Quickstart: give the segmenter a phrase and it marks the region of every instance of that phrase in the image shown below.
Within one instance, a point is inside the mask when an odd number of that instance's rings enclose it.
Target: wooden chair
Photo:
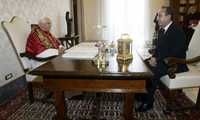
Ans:
[[[38,76],[33,76],[28,74],[28,72],[36,67],[41,65],[51,58],[55,57],[56,56],[52,56],[47,58],[37,58],[25,53],[26,42],[29,34],[30,34],[31,30],[31,25],[26,21],[19,17],[16,17],[16,16],[12,18],[10,22],[3,21],[1,24],[5,32],[12,43],[12,44],[15,49],[18,56],[19,60],[21,63],[22,67],[24,70],[24,74],[26,77],[28,92],[30,102],[32,103],[35,99],[33,95],[33,87],[40,87],[44,88],[45,86],[42,85],[43,81],[42,77]]]
[[[79,42],[79,35],[73,34],[72,31],[72,21],[73,21],[71,17],[70,19],[69,13],[67,10],[66,14],[65,18],[66,16],[67,30],[67,34],[63,37],[59,38],[59,40],[60,40],[62,45],[66,47],[66,49],[68,49],[78,44]]]
[[[165,61],[169,68],[168,69],[168,75],[161,77],[161,83],[163,83],[169,91],[169,95],[170,94],[172,90],[181,90],[185,88],[200,88],[200,50],[199,46],[200,42],[200,23],[199,23],[195,30],[195,31],[192,37],[188,48],[187,55],[186,59],[182,59],[173,57],[166,58]],[[179,73],[175,73],[177,64],[187,64],[189,68],[189,71],[187,72]],[[195,107],[200,108],[200,90],[199,90],[197,99]],[[173,110],[173,108],[166,107],[170,110]],[[167,96],[171,99],[172,99],[172,96]]]
[[[59,40],[60,40],[62,45],[65,46],[66,49],[68,49],[78,44],[79,43],[78,38],[79,40],[79,35],[75,35],[71,36],[67,36],[59,38]]]

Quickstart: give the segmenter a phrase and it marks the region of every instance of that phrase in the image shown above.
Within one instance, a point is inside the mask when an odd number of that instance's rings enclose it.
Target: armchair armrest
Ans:
[[[174,57],[168,57],[165,59],[164,60],[165,64],[169,67],[168,68],[167,72],[169,77],[171,78],[175,78],[176,77],[175,73],[177,68],[177,64],[191,64],[195,63],[200,62],[200,56],[195,57],[190,59],[185,60],[187,59],[183,59]]]
[[[75,35],[73,36],[67,36],[59,38],[58,38],[63,46],[64,46],[68,49],[75,45],[77,45],[79,42],[79,35]]]
[[[36,61],[43,62],[51,59],[56,57],[57,56],[52,56],[45,58],[34,57],[31,55],[25,52],[24,53],[20,53],[20,57],[27,57],[28,59],[32,59]]]

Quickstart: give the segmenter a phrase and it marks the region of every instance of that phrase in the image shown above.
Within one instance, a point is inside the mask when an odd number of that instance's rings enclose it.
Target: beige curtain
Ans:
[[[74,16],[74,11],[75,13],[73,6],[74,8],[74,4],[78,5],[77,6],[76,10],[77,10],[77,18],[78,22],[77,20],[78,28],[78,33],[80,37],[80,42],[83,41],[85,41],[85,37],[84,24],[84,19],[83,4],[83,0],[71,0],[71,8],[72,14],[75,18],[76,16]],[[73,27],[74,29],[74,26]],[[73,31],[74,33],[74,30]]]
[[[156,1],[144,0],[137,1],[131,0],[76,0],[77,3],[78,21],[79,34],[81,39],[80,38],[81,41],[90,40],[102,40],[100,39],[106,40],[113,41],[117,40],[120,36],[121,34],[126,33],[130,34],[134,40],[134,44],[138,43],[139,46],[143,46],[145,42],[146,41],[151,40],[153,28],[154,28],[153,19],[156,12],[162,5],[166,5],[166,4],[168,0],[154,0]],[[72,2],[75,1],[75,0],[72,0]]]

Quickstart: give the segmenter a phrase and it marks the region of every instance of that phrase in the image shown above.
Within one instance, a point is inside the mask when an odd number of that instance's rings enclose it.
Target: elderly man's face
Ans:
[[[171,15],[166,15],[165,10],[166,9],[160,9],[158,13],[158,23],[160,27],[164,28],[171,20]]]
[[[41,29],[44,31],[48,31],[46,32],[50,31],[51,27],[51,20],[49,19],[44,19],[46,20],[42,23],[41,24]]]

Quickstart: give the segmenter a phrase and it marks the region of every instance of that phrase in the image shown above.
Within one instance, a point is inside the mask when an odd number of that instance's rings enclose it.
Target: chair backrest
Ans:
[[[2,23],[2,27],[3,27],[8,37],[12,42],[18,54],[19,58],[20,58],[23,65],[24,69],[30,68],[30,64],[28,59],[26,58],[22,58],[20,57],[20,53],[24,53],[25,51],[26,44],[28,36],[31,30],[31,27],[29,23],[28,25],[28,22],[19,17],[16,17],[16,16],[12,18],[10,22],[3,21]]]
[[[196,27],[195,26],[195,31],[193,35],[189,44],[188,50],[187,53],[187,59],[192,58],[199,56],[200,56],[200,46],[199,48],[200,42],[200,21]]]
[[[1,25],[0,26],[0,58],[0,88],[6,84],[24,75],[24,71],[21,63],[16,53],[16,51],[13,47],[12,43],[11,42],[8,38],[6,34]],[[0,97],[2,96],[0,92]]]

